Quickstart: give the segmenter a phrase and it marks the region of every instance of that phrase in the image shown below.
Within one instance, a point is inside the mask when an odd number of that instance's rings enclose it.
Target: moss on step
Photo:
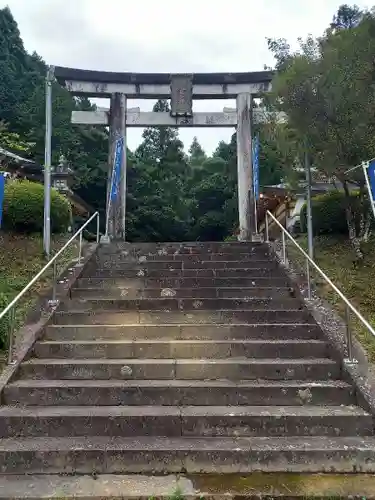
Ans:
[[[257,472],[246,475],[196,475],[188,476],[192,483],[198,497],[207,497],[227,494],[232,497],[253,496],[277,496],[309,498],[344,498],[353,497],[370,499],[375,497],[375,475],[367,474],[312,474],[280,473],[266,473]]]

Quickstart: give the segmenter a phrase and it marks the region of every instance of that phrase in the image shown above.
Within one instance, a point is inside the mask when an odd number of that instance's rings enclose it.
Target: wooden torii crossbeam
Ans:
[[[121,73],[93,71],[60,67],[55,67],[54,72],[56,79],[74,95],[111,98],[110,112],[101,109],[92,112],[78,111],[73,112],[72,123],[108,126],[110,147],[108,176],[107,199],[111,182],[116,140],[122,138],[124,152],[122,156],[120,197],[111,208],[110,218],[111,222],[110,236],[125,238],[126,182],[126,127],[166,126],[185,127],[237,127],[238,205],[239,211],[239,239],[251,241],[256,231],[253,188],[252,153],[252,124],[257,121],[267,121],[267,114],[253,107],[253,98],[258,97],[271,89],[271,83],[274,73],[270,71],[239,73],[205,73],[183,74],[149,73]],[[171,99],[171,113],[142,112],[138,109],[127,109],[127,98],[144,99]],[[193,99],[236,99],[236,110],[225,109],[220,113],[193,113]]]

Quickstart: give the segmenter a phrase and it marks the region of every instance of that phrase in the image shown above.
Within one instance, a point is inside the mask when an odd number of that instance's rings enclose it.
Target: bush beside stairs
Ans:
[[[31,498],[63,498],[146,498],[157,495],[162,496],[193,478],[200,477],[200,486],[188,491],[189,496],[207,493],[213,474],[221,478],[222,489],[216,487],[216,493],[240,492],[233,485],[233,473],[250,480],[259,473],[281,474],[284,482],[298,474],[324,473],[326,480],[341,475],[344,483],[351,473],[351,496],[357,487],[359,496],[375,489],[375,451],[372,416],[358,404],[355,388],[343,378],[341,366],[323,333],[294,291],[292,283],[270,254],[266,245],[259,243],[205,243],[131,244],[116,242],[100,246],[73,289],[71,298],[61,303],[30,355],[21,365],[16,377],[5,387],[0,415],[0,499]],[[251,493],[279,492],[266,482],[262,491],[250,487]],[[230,488],[225,477],[232,479]]]

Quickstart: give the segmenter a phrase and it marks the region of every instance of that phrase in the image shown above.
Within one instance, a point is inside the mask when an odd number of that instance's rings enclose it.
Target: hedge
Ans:
[[[44,223],[44,186],[41,184],[24,180],[8,181],[5,188],[3,218],[3,225],[4,229],[25,233],[42,232]],[[51,189],[51,231],[57,233],[61,233],[66,231],[71,223],[71,206],[67,198],[60,194],[55,189]]]
[[[312,199],[312,209],[313,231],[315,235],[326,234],[347,234],[348,230],[345,207],[347,202],[343,191],[334,191],[317,196]],[[307,209],[306,204],[302,207],[300,214],[300,225],[302,233],[307,231]],[[351,206],[355,208],[356,213],[360,214],[360,201],[358,193],[354,192],[350,196]]]

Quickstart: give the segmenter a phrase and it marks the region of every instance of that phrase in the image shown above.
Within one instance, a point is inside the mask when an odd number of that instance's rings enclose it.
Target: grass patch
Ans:
[[[351,245],[345,237],[322,236],[314,238],[314,259],[321,268],[333,282],[353,304],[356,308],[371,324],[375,326],[375,254],[374,249],[375,237],[363,246],[365,258],[363,263],[357,264]],[[342,301],[332,289],[320,276],[317,272],[313,270],[312,277],[319,296],[327,300],[341,317],[345,318],[345,309]],[[355,316],[351,315],[351,323],[353,331],[358,339],[366,350],[371,361],[375,363],[375,339]],[[288,257],[303,270],[305,270],[305,260],[293,244],[288,241]],[[306,236],[300,236],[297,241],[307,251],[307,240]]]
[[[20,235],[0,231],[0,312],[16,296],[41,269],[47,262],[43,254],[43,239],[41,235]],[[22,326],[30,309],[38,299],[37,295],[51,285],[53,273],[53,265],[26,294],[20,301],[16,309],[15,320],[16,328]],[[76,257],[78,252],[78,240],[70,245],[57,261],[57,272],[60,273],[72,259]],[[57,235],[52,237],[51,246],[52,253],[56,253],[70,237],[66,235]],[[6,343],[6,336],[8,328],[9,318],[0,321],[0,347],[4,350]]]
[[[350,498],[361,498],[365,500],[367,496],[372,498],[375,486],[375,476],[370,474],[343,474],[325,473],[321,474],[307,473],[270,473],[255,472],[247,474],[197,474],[188,476],[192,483],[195,490],[205,492],[201,498],[211,498],[215,495],[221,495],[225,492],[234,498],[255,497],[259,498],[266,497],[284,498],[297,497],[307,500],[312,499],[324,499],[328,500]]]

